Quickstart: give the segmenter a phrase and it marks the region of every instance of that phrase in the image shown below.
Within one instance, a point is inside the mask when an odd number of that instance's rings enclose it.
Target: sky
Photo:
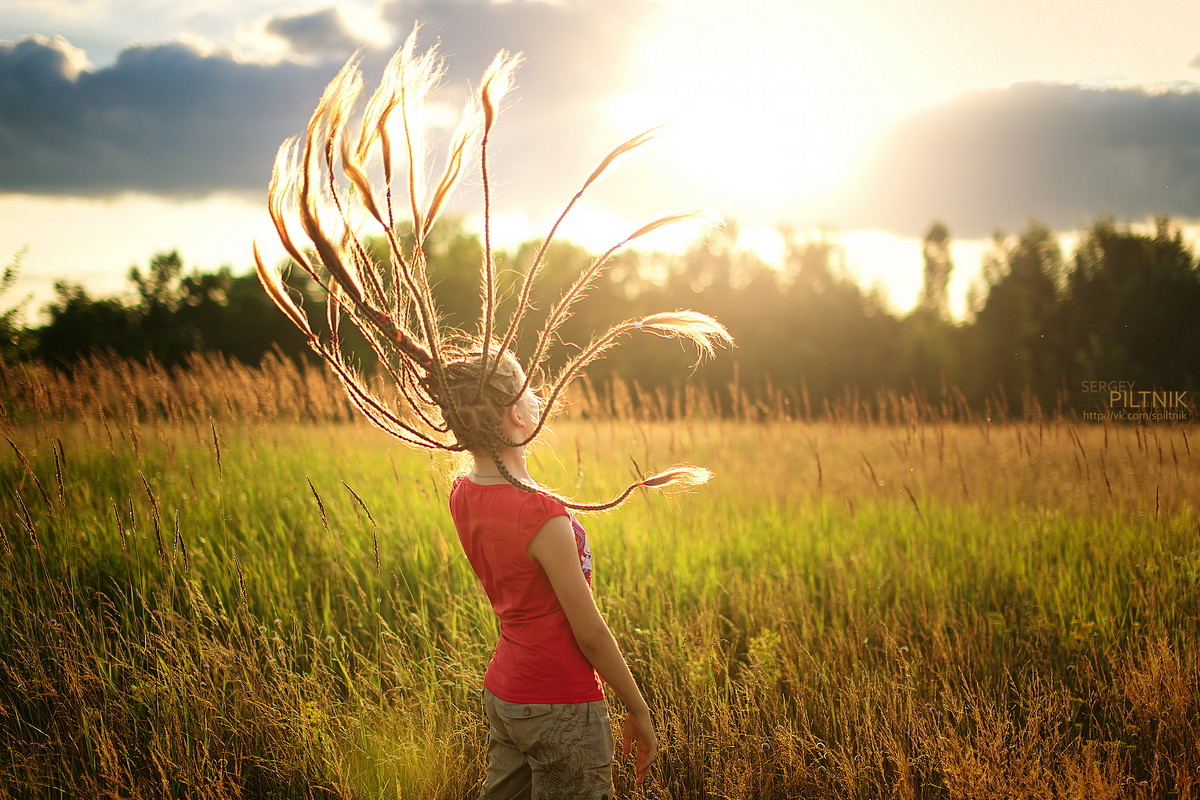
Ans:
[[[564,236],[601,250],[647,220],[682,208],[709,207],[731,220],[743,246],[770,260],[780,257],[779,229],[837,237],[859,282],[882,287],[898,312],[912,306],[921,282],[921,239],[935,219],[946,224],[954,241],[951,295],[958,314],[991,236],[1042,221],[1068,238],[1104,214],[1135,225],[1167,213],[1192,232],[1200,213],[1200,9],[1195,0],[1008,0],[1003,3],[965,3],[960,0],[824,0],[188,0],[0,0],[0,266],[20,257],[19,286],[0,300],[0,309],[31,293],[34,311],[52,297],[55,280],[80,283],[99,296],[121,292],[130,266],[145,266],[156,253],[178,249],[188,269],[251,268],[251,242],[279,254],[264,205],[274,153],[283,139],[302,131],[323,88],[346,58],[361,47],[367,84],[418,21],[422,45],[437,45],[447,61],[446,102],[458,100],[501,48],[524,55],[493,142],[494,236],[502,245],[540,236],[605,152],[624,138],[663,123],[662,135],[591,189],[565,226]],[[478,224],[478,177],[466,181],[451,210]],[[662,238],[654,246],[679,248],[685,240]]]

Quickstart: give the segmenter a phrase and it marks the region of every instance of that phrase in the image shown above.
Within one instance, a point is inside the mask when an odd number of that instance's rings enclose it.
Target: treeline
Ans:
[[[235,276],[228,266],[211,273],[185,273],[179,252],[156,254],[145,272],[135,266],[129,270],[126,297],[93,297],[83,286],[65,281],[55,284],[55,298],[44,310],[49,322],[35,329],[15,330],[11,324],[0,332],[7,359],[35,359],[57,368],[67,369],[92,354],[110,354],[143,362],[152,359],[166,366],[180,366],[192,352],[219,352],[245,364],[256,364],[274,348],[298,357],[306,350],[304,338],[271,305],[253,273]]]
[[[982,266],[982,281],[972,293],[967,320],[950,319],[946,290],[955,267],[950,257],[951,233],[934,222],[924,241],[924,281],[916,309],[897,315],[877,291],[863,290],[848,272],[837,239],[788,239],[781,265],[770,265],[736,245],[732,231],[697,243],[680,256],[630,251],[617,256],[563,332],[558,358],[565,358],[592,333],[620,319],[664,309],[692,308],[716,315],[736,337],[737,349],[697,368],[690,378],[720,393],[735,385],[743,392],[785,398],[806,416],[818,415],[826,404],[871,403],[883,395],[914,394],[932,407],[993,408],[1013,416],[1069,408],[1096,407],[1104,397],[1086,395],[1084,382],[1122,382],[1138,390],[1160,389],[1189,394],[1200,389],[1200,263],[1177,225],[1164,217],[1147,233],[1105,219],[1095,222],[1071,253],[1063,253],[1053,232],[1035,222],[1018,234],[996,236]],[[0,334],[6,359],[34,359],[65,369],[96,350],[174,368],[195,352],[218,353],[251,365],[273,351],[299,360],[311,357],[303,338],[269,302],[252,274],[185,272],[178,252],[157,255],[146,270],[131,268],[126,298],[93,298],[80,286],[61,282],[41,328],[16,330],[12,309],[0,315]],[[427,243],[432,279],[450,325],[472,325],[479,310],[477,274],[482,255],[481,243],[455,220],[441,224]],[[616,351],[590,373],[597,385],[614,375],[662,395],[677,391],[686,358],[676,344],[647,337]],[[573,243],[555,243],[532,302],[544,312],[593,256]],[[501,290],[511,290],[536,253],[537,242],[499,256]],[[288,282],[297,297],[313,306],[320,293],[303,275],[293,273]],[[524,330],[525,345],[537,330]]]

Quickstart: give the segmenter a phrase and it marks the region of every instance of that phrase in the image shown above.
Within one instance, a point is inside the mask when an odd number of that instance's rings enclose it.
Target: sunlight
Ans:
[[[146,264],[156,253],[178,250],[186,269],[214,270],[228,264],[235,273],[246,273],[252,266],[250,241],[258,241],[265,263],[277,263],[285,254],[262,204],[237,195],[214,195],[207,198],[173,201],[133,193],[105,199],[38,197],[22,195],[0,195],[0,217],[10,223],[0,230],[0,265],[9,263],[15,253],[25,250],[13,297],[32,296],[28,315],[33,323],[41,319],[40,309],[54,298],[53,284],[59,279],[82,284],[98,297],[117,294],[128,289],[125,277],[131,266]],[[79,242],[87,242],[86,254],[80,255]]]
[[[921,241],[878,230],[858,230],[842,233],[837,239],[845,251],[847,269],[859,285],[865,288],[882,287],[892,310],[902,313],[907,312],[916,304],[921,288],[923,264],[923,249]]]
[[[846,252],[846,266],[857,283],[863,288],[878,287],[883,289],[892,312],[906,314],[916,305],[922,287],[924,262],[922,240],[878,230],[857,230],[845,232],[836,237]],[[982,239],[952,239],[950,245],[953,268],[948,289],[950,317],[960,321],[968,316],[967,296],[969,288],[978,278],[980,265],[990,241]]]
[[[579,205],[563,221],[556,234],[556,240],[571,242],[584,248],[594,255],[600,255],[623,240],[648,220],[636,220],[620,213],[593,206]],[[511,211],[492,215],[491,221],[492,242],[495,247],[515,251],[523,242],[541,242],[554,224],[555,217],[550,215],[535,221],[525,212]],[[676,254],[681,253],[707,232],[703,227],[694,223],[680,223],[659,229],[636,240],[630,247],[641,250]],[[479,214],[464,215],[464,222],[467,229],[482,236],[483,220]]]
[[[778,229],[765,227],[739,228],[737,242],[738,247],[751,253],[766,264],[778,267],[783,263],[785,252],[785,245],[784,240]]]
[[[854,29],[843,20],[819,19],[801,9],[778,10],[770,23],[747,16],[733,16],[724,8],[705,8],[706,4],[667,5],[661,25],[641,43],[642,86],[615,99],[609,110],[613,122],[626,134],[663,122],[679,125],[671,134],[671,156],[682,169],[723,193],[722,202],[754,205],[761,211],[782,200],[812,203],[838,188],[884,121],[895,112],[896,99],[887,97],[869,78],[880,66],[859,54]]]
[[[375,47],[385,47],[390,43],[397,39],[397,32],[381,15],[381,5],[375,2],[364,2],[360,0],[340,0],[335,4],[346,28],[363,42]]]

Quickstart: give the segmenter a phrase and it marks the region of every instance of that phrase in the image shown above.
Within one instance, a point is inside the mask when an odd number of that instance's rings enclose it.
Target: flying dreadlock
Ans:
[[[287,291],[278,272],[264,266],[256,245],[254,251],[258,276],[275,305],[308,337],[309,344],[330,366],[354,404],[371,423],[407,444],[426,448],[489,454],[506,480],[524,490],[548,495],[577,510],[602,510],[619,504],[636,488],[703,484],[711,475],[706,469],[680,465],[636,481],[607,503],[579,503],[524,483],[507,472],[498,448],[525,446],[539,435],[566,387],[627,334],[638,331],[692,340],[703,358],[732,340],[725,328],[709,316],[692,311],[660,313],[619,323],[592,339],[550,379],[546,411],[524,441],[506,441],[499,424],[503,410],[518,401],[542,366],[560,328],[617,251],[651,231],[685,220],[708,220],[704,212],[688,211],[668,215],[645,224],[588,265],[549,311],[524,372],[510,350],[530,305],[531,291],[557,229],[581,195],[621,156],[652,139],[653,129],[622,143],[603,159],[560,214],[523,277],[513,313],[502,333],[496,326],[495,268],[491,246],[488,144],[501,101],[510,88],[519,57],[501,50],[484,74],[479,91],[468,99],[444,160],[440,179],[430,192],[424,172],[430,156],[423,113],[445,72],[435,49],[416,52],[416,28],[388,63],[357,124],[351,122],[363,89],[358,56],[351,57],[325,89],[303,137],[289,138],[279,149],[269,187],[269,211],[287,255],[324,291],[329,337],[319,336]],[[477,333],[471,336],[445,327],[429,283],[424,241],[476,150],[480,156],[483,191],[484,251],[481,268],[482,307]],[[338,332],[343,315],[362,333],[376,358],[396,386],[399,397],[395,405],[379,397],[346,359]],[[390,265],[374,261],[358,231],[367,223],[381,229]],[[392,191],[408,200],[400,214],[411,227],[411,235],[401,232]],[[307,242],[297,245],[296,225]],[[382,172],[378,186],[368,176]]]

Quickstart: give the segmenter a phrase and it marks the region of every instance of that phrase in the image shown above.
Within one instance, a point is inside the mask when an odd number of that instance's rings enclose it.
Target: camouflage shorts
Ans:
[[[488,770],[481,794],[482,800],[509,800],[515,798],[534,800],[611,800],[613,793],[611,771],[614,748],[609,715],[604,701],[560,704],[507,703],[484,689],[484,704],[489,724]]]

